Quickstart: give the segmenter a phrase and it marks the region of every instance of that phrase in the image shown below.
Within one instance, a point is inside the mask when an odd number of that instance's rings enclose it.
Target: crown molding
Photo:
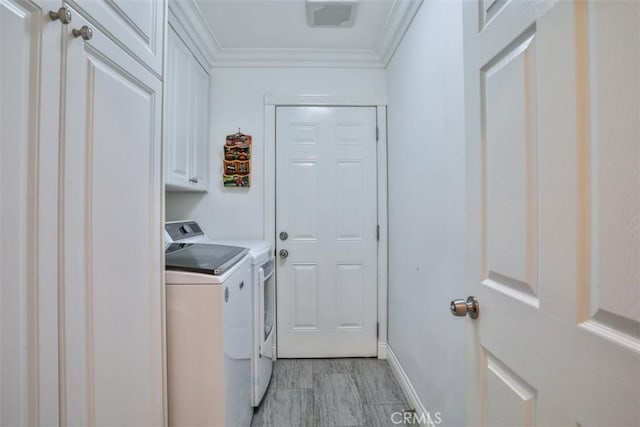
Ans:
[[[189,44],[191,49],[195,49],[199,60],[204,62],[210,69],[213,65],[216,57],[221,50],[220,44],[211,30],[200,9],[194,1],[190,0],[173,0],[168,2],[169,6],[169,23],[185,42]]]
[[[376,50],[380,60],[386,67],[389,63],[412,21],[422,4],[424,0],[396,0],[392,6],[383,31],[381,34]]]
[[[268,49],[226,48],[222,47],[197,4],[192,0],[169,0],[169,22],[183,38],[187,38],[205,61],[209,68],[240,67],[328,67],[351,68],[385,68],[389,62],[421,5],[424,0],[395,0],[389,12],[375,49],[352,50],[330,49]]]
[[[384,68],[385,64],[381,62],[377,53],[372,50],[324,50],[302,49],[221,49],[213,62],[214,67],[325,67],[358,68]]]
[[[316,95],[276,95],[268,93],[264,95],[264,104],[272,106],[306,106],[304,105],[323,106],[386,106],[388,103],[386,96],[379,96],[375,95],[369,96],[338,96]]]

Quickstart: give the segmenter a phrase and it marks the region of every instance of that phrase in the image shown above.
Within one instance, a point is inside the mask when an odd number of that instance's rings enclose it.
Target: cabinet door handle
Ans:
[[[72,20],[72,16],[71,12],[68,8],[64,7],[60,7],[57,11],[49,11],[48,15],[49,15],[50,19],[54,21],[59,20],[63,25],[69,24]]]
[[[85,25],[78,29],[73,28],[72,33],[76,38],[78,37],[82,37],[85,41],[91,39],[93,34],[92,33],[92,29]]]
[[[197,184],[199,181],[200,180],[196,177],[193,177],[189,179],[189,183],[190,182],[194,184]]]

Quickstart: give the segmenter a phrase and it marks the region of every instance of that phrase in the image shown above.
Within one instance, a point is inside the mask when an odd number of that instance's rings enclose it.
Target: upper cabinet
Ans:
[[[148,0],[108,0],[104,1],[88,0],[70,0],[69,4],[81,11],[91,19],[101,31],[115,41],[119,46],[142,62],[158,76],[162,76],[163,61],[162,52],[165,11],[166,3],[162,1]]]
[[[165,181],[167,191],[208,191],[209,110],[209,74],[195,54],[196,49],[188,45],[188,40],[177,32],[173,25],[168,25],[167,60],[165,87],[165,119],[164,138],[166,161]]]

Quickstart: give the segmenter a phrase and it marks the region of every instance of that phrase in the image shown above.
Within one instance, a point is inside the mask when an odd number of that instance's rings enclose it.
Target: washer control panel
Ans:
[[[177,242],[195,237],[204,235],[203,231],[196,221],[183,221],[181,222],[173,222],[165,224],[165,229],[168,234],[173,242]]]

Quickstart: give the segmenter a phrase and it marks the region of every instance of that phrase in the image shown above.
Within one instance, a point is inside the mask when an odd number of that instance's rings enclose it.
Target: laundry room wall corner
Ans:
[[[465,276],[465,162],[462,19],[462,1],[437,1],[423,3],[387,69],[389,152],[389,345],[394,372],[403,372],[398,378],[408,380],[408,394],[420,403],[415,410],[426,408],[440,415],[444,426],[464,425],[464,368],[464,332],[465,322],[451,316],[448,302],[463,295]]]

